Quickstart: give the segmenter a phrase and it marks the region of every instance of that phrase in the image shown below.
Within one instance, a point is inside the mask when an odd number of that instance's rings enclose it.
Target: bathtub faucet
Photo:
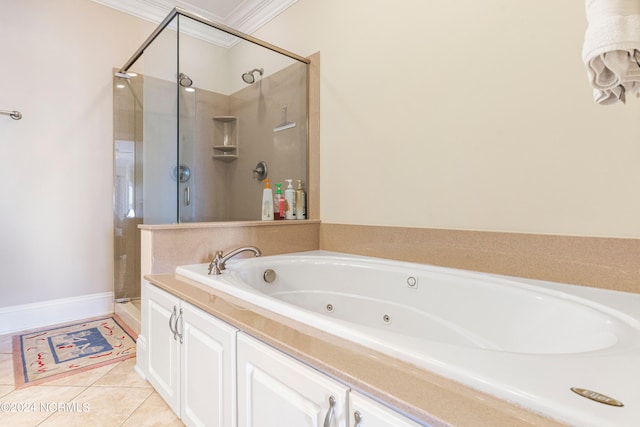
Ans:
[[[217,251],[209,266],[208,275],[220,275],[222,271],[226,270],[226,262],[231,258],[243,252],[249,251],[254,253],[255,257],[261,256],[261,251],[257,247],[251,246],[243,247],[234,250],[225,255],[224,256],[222,251]]]

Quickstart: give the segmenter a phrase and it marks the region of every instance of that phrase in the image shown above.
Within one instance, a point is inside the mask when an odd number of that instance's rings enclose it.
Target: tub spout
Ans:
[[[209,275],[218,275],[226,269],[226,262],[231,258],[243,252],[253,252],[255,257],[261,256],[261,251],[257,247],[251,246],[246,246],[248,247],[243,247],[233,250],[224,256],[222,251],[217,251],[209,266]]]

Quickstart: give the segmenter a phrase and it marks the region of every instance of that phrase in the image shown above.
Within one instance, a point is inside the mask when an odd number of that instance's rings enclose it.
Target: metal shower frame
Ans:
[[[310,64],[310,60],[278,47],[221,24],[209,20],[198,15],[185,10],[179,7],[175,7],[143,43],[127,62],[125,63],[119,71],[119,73],[126,73],[131,66],[142,56],[145,50],[170,23],[178,15],[184,16],[201,23],[255,44],[289,57],[306,64]]]

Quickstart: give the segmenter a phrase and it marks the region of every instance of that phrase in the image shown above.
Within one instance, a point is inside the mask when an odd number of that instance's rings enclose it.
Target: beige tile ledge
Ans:
[[[220,228],[245,227],[266,227],[291,226],[307,224],[318,224],[322,221],[314,219],[307,219],[303,220],[288,220],[266,221],[228,221],[206,222],[181,223],[165,224],[141,224],[137,227],[142,230],[150,230],[154,231],[159,230],[201,229]]]
[[[354,389],[362,391],[387,402],[399,409],[435,427],[453,426],[488,427],[563,426],[561,424],[489,395],[479,392],[435,374],[311,327],[284,317],[198,283],[171,273],[145,276],[148,281],[223,320],[243,331],[347,383]]]

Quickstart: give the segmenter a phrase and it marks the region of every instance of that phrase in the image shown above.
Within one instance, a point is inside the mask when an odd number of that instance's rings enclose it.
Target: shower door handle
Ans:
[[[186,206],[190,206],[191,201],[190,196],[190,187],[188,186],[186,186],[184,190],[184,205]]]

